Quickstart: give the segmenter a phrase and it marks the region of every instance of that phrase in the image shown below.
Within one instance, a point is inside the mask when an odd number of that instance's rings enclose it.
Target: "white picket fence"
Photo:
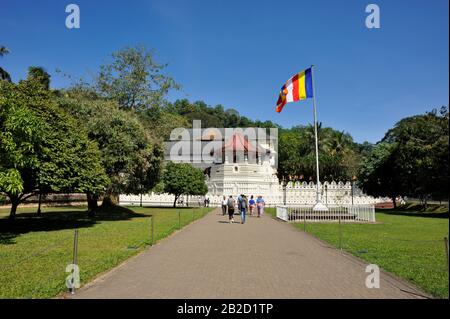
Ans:
[[[375,209],[374,205],[356,205],[334,206],[327,206],[329,211],[314,211],[312,205],[292,206],[283,206],[279,205],[276,209],[277,218],[286,221],[328,222],[375,222]]]

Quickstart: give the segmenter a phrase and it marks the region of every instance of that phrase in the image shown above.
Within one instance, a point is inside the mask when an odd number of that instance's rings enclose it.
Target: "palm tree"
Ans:
[[[342,153],[342,154],[347,152],[350,150],[350,146],[352,142],[351,137],[343,131],[334,131],[331,138],[330,152],[332,156]]]
[[[328,153],[330,150],[332,139],[327,129],[328,128],[322,128],[322,122],[318,122],[317,125],[318,144],[320,153]],[[305,137],[308,143],[310,151],[309,153],[314,154],[315,152],[315,130],[314,125],[310,124],[305,128]]]
[[[2,68],[0,66],[0,80],[4,80],[10,82],[11,82],[11,78],[8,72],[7,72]],[[2,57],[10,52],[5,46],[0,46],[0,57]]]
[[[2,57],[10,52],[9,49],[4,46],[0,46],[0,57]]]

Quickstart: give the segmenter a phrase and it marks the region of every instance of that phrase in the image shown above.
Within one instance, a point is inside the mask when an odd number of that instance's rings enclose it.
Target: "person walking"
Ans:
[[[227,204],[229,220],[230,223],[234,223],[234,216],[235,202],[234,198],[230,195],[228,199]]]
[[[223,216],[227,214],[227,209],[228,199],[227,201],[226,196],[223,196],[222,205],[222,212]]]
[[[253,214],[254,208],[255,206],[255,202],[254,197],[252,194],[249,201],[249,212],[251,217]]]
[[[241,195],[240,198],[240,209],[241,219],[241,223],[244,224],[246,220],[246,215],[248,207],[248,200],[245,195]]]
[[[237,199],[238,212],[240,213],[241,211],[243,196],[243,194],[242,194],[238,196]]]
[[[265,201],[264,200],[261,195],[259,195],[256,201],[257,209],[257,216],[258,218],[262,216],[264,212]]]

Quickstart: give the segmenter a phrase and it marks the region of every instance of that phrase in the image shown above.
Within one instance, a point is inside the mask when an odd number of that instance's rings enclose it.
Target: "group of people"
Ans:
[[[252,194],[249,200],[246,195],[242,194],[237,197],[236,201],[231,194],[228,199],[223,195],[222,208],[222,212],[224,216],[228,213],[230,223],[234,223],[234,219],[235,209],[237,205],[238,214],[241,216],[241,223],[244,224],[246,220],[247,213],[253,215],[256,208],[258,218],[262,216],[264,212],[265,201],[261,195],[258,196],[256,200]]]

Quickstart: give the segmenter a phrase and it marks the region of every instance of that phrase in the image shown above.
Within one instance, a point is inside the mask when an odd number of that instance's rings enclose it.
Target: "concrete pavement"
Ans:
[[[366,264],[358,259],[331,247],[319,240],[267,215],[261,218],[249,217],[246,224],[229,224],[227,216],[222,216],[218,209],[131,259],[77,291],[76,295],[68,298],[231,298],[403,298],[416,298],[422,293],[403,281],[382,272],[379,289],[368,289],[364,284],[368,275],[365,271]]]

